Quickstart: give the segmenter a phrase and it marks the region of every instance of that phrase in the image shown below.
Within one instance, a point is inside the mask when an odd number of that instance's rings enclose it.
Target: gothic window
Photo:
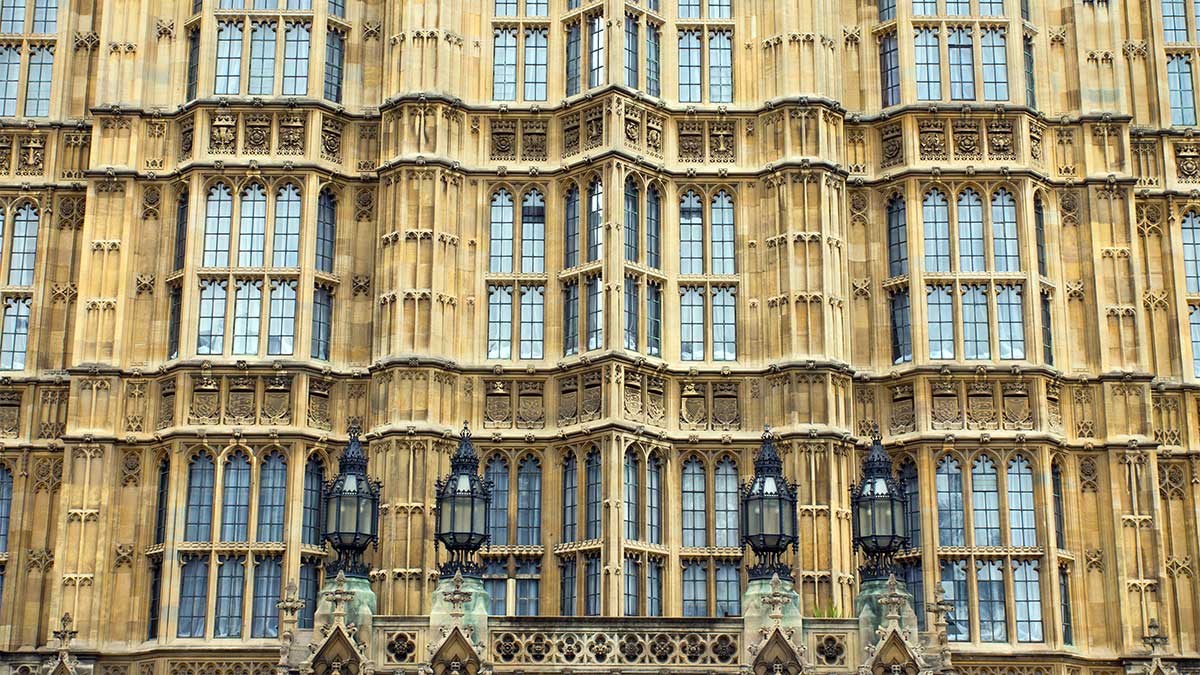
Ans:
[[[146,635],[148,640],[153,640],[159,637],[162,573],[162,564],[160,560],[151,560],[149,564],[149,586],[147,616],[147,630]],[[2,581],[0,581],[0,593],[2,593]]]
[[[699,459],[691,458],[682,465],[682,541],[684,547],[704,547],[709,546],[707,528],[707,503],[705,470]]]
[[[497,28],[494,32],[493,75],[493,99],[500,101],[511,101],[516,99],[517,65],[517,28]]]
[[[198,308],[197,344],[196,351],[198,355],[219,355],[223,353],[224,326],[226,301],[226,282],[222,280],[201,279],[200,284],[200,294]]]
[[[32,286],[34,278],[39,222],[39,210],[29,203],[25,203],[16,210],[11,245],[9,284],[15,286]]]
[[[700,560],[685,560],[683,571],[682,608],[684,617],[702,617],[708,615],[707,598],[707,562]]]
[[[232,194],[226,183],[217,183],[209,190],[205,218],[203,257],[202,267],[227,267],[230,242],[230,232],[232,212]]]
[[[567,190],[564,200],[564,267],[569,268],[577,266],[579,262],[579,192],[577,187],[573,186]]]
[[[927,290],[929,355],[931,359],[953,359],[955,355],[955,346],[952,299],[952,285],[928,285]]]
[[[546,16],[548,12],[548,0],[526,0],[526,16]]]
[[[287,462],[283,455],[277,451],[269,454],[260,467],[256,538],[259,542],[284,542],[285,506],[287,499]]]
[[[17,45],[0,46],[0,116],[15,116],[17,109],[17,100],[20,76],[21,58],[21,47]]]
[[[221,540],[227,542],[241,542],[247,540],[250,499],[250,466],[247,457],[238,450],[226,461],[223,473],[222,522]]]
[[[712,232],[711,241],[712,250],[711,254],[712,262],[711,269],[714,274],[735,274],[734,231],[734,206],[732,197],[722,189],[713,199],[711,207],[711,228]]]
[[[30,47],[29,60],[26,81],[25,104],[24,113],[26,117],[45,117],[49,115],[50,92],[55,47],[52,45]]]
[[[1184,0],[1162,0],[1162,11],[1164,40],[1169,43],[1188,42],[1189,36],[1187,24]]]
[[[728,30],[718,30],[709,32],[708,39],[709,81],[709,99],[711,103],[727,103],[732,102],[733,79],[732,60],[732,32]]]
[[[902,576],[905,588],[912,596],[912,606],[917,618],[919,630],[925,630],[925,608],[924,585],[922,566],[920,558],[915,558],[901,565]]]
[[[651,455],[647,462],[646,478],[647,482],[647,495],[646,538],[649,543],[656,544],[662,544],[662,470],[661,463],[657,456]]]
[[[708,0],[707,6],[708,10],[708,17],[711,19],[727,19],[731,18],[731,0]]]
[[[195,99],[198,93],[198,78],[200,43],[199,31],[194,28],[187,31],[186,89],[186,99],[190,101]],[[12,92],[13,100],[13,106],[10,113],[7,100],[4,101],[4,107],[0,114],[7,115],[15,114],[15,88]]]
[[[923,101],[936,101],[942,99],[939,36],[937,27],[923,27],[916,30],[914,45],[915,49],[916,78],[917,82],[917,99]]]
[[[1168,54],[1167,68],[1169,95],[1171,114],[1171,124],[1175,126],[1194,126],[1196,122],[1196,113],[1191,56],[1187,54]]]
[[[26,0],[3,0],[0,4],[0,33],[11,34],[18,34],[23,32],[25,20],[25,10]]]
[[[647,353],[652,356],[661,356],[662,332],[661,328],[662,318],[662,292],[660,283],[647,283],[646,291],[647,311],[646,327],[647,331]],[[1199,355],[1200,350],[1196,350]]]
[[[273,266],[278,267],[294,268],[299,266],[298,254],[299,248],[301,203],[300,193],[294,184],[287,183],[278,190],[276,197],[273,243]]]
[[[209,568],[209,555],[207,553],[198,555],[186,555],[182,562],[178,614],[177,637],[184,638],[204,638],[206,629]]]
[[[663,595],[662,578],[663,569],[662,563],[656,560],[652,560],[647,567],[647,580],[646,601],[647,607],[646,612],[647,616],[662,616],[662,599]]]
[[[324,467],[319,457],[313,456],[309,458],[305,466],[302,506],[302,543],[307,546],[319,547],[323,546],[323,531],[321,514],[323,499]]]
[[[651,186],[647,189],[646,202],[646,262],[648,266],[657,269],[661,267],[661,200],[659,191],[656,186]]]
[[[588,350],[600,349],[603,345],[603,311],[601,281],[600,276],[593,276],[587,279],[586,312],[586,345]]]
[[[646,87],[648,95],[656,97],[661,96],[661,29],[648,23],[646,34],[646,49],[647,53],[646,66],[647,70],[646,79]]]
[[[1022,51],[1025,79],[1026,104],[1029,108],[1037,110],[1036,91],[1036,76],[1034,50],[1034,45],[1032,37],[1026,35],[1022,41]]]
[[[485,470],[485,479],[491,482],[493,489],[488,515],[491,544],[503,546],[509,544],[508,529],[509,482],[509,469],[508,462],[504,457],[497,455],[488,461]]]
[[[1039,564],[1038,560],[1019,560],[1012,563],[1013,573],[1014,607],[1016,633],[1018,642],[1040,642],[1044,641],[1043,632]]]
[[[1004,642],[1008,640],[1007,626],[1006,597],[1002,566],[1002,560],[976,560],[976,583],[978,596],[979,626],[979,639],[983,642]]]
[[[974,49],[971,28],[967,27],[956,27],[948,30],[948,57],[950,81],[950,94],[952,100],[972,100],[976,99],[974,75]]]
[[[571,281],[564,284],[563,297],[563,356],[571,355],[577,353],[579,348],[579,296],[578,281]]]
[[[736,310],[735,287],[718,287],[712,289],[713,300],[712,313],[712,323],[713,361],[731,361],[737,359]]]
[[[624,561],[623,578],[624,616],[637,616],[639,612],[640,597],[638,563],[634,558],[626,557]]]
[[[520,359],[539,359],[543,357],[544,295],[544,286],[521,286],[521,295]]]
[[[1041,297],[1041,313],[1043,352],[1043,358],[1046,364],[1050,366],[1054,366],[1053,329],[1051,311],[1051,301],[1049,296],[1043,293]]]
[[[564,616],[573,616],[576,612],[577,574],[577,568],[575,558],[565,558],[560,565],[560,614]]]
[[[715,586],[716,613],[717,617],[741,617],[740,601],[741,593],[739,564],[732,562],[726,561],[716,563]]]
[[[257,558],[254,570],[254,580],[251,637],[278,638],[278,621],[279,611],[276,606],[280,598],[282,573],[280,556],[266,556]]]
[[[238,265],[244,267],[261,267],[264,263],[264,240],[266,225],[267,197],[264,189],[260,183],[251,183],[241,193],[238,245]]]
[[[908,548],[921,549],[921,510],[920,483],[916,465],[912,460],[907,460],[901,465],[899,476],[906,488],[905,520],[908,537]]]
[[[959,245],[959,266],[963,272],[979,272],[985,270],[985,262],[982,203],[978,193],[970,189],[965,189],[958,196],[957,218]]]
[[[704,270],[704,250],[701,198],[693,191],[688,191],[681,200],[680,211],[680,274],[702,274]]]
[[[637,17],[626,15],[625,20],[624,45],[625,86],[636,89],[639,84],[639,60],[640,28]]]
[[[251,28],[250,57],[248,87],[248,94],[253,95],[271,95],[274,91],[275,58],[277,38],[276,24],[272,21],[252,22]]]
[[[1066,567],[1059,567],[1060,608],[1062,623],[1061,627],[1063,644],[1069,646],[1074,644],[1073,637],[1073,621],[1069,573]]]
[[[586,511],[585,515],[586,527],[585,536],[587,540],[598,539],[601,535],[601,512],[602,490],[601,474],[599,454],[596,450],[592,450],[585,458],[585,499]]]
[[[1020,261],[1016,214],[1016,205],[1012,194],[1006,190],[1001,189],[994,194],[992,200],[992,212],[994,263],[996,272],[1020,272]]]
[[[24,370],[26,363],[26,356],[28,344],[28,333],[30,313],[32,299],[28,297],[6,297],[4,301],[4,310],[2,332],[0,336],[0,370]]]
[[[268,355],[293,355],[294,329],[296,310],[296,282],[292,280],[276,280],[271,282],[270,314],[269,319],[268,342]]]
[[[1037,265],[1039,274],[1043,276],[1047,274],[1046,246],[1045,235],[1044,209],[1042,200],[1040,196],[1036,196],[1034,200],[1034,212],[1035,232],[1036,254]]]
[[[1193,211],[1189,211],[1183,215],[1182,224],[1182,232],[1184,271],[1186,282],[1186,291],[1190,294],[1200,294],[1200,215]]]
[[[489,614],[496,616],[504,616],[508,615],[507,606],[507,583],[508,575],[507,564],[504,559],[489,559],[484,561],[482,574],[484,586],[489,595]]]
[[[13,495],[13,477],[11,472],[6,466],[0,466],[0,552],[8,552],[8,536]]]
[[[962,308],[965,358],[969,360],[984,359],[990,359],[990,325],[988,301],[988,292],[986,284],[974,284],[962,286]]]
[[[245,556],[223,555],[218,558],[214,634],[215,638],[240,638],[242,631],[242,614],[245,568]]]
[[[913,16],[932,16],[937,14],[937,0],[913,0]]]
[[[878,0],[878,13],[879,21],[882,22],[889,21],[895,19],[896,13],[896,0]]]
[[[602,257],[603,235],[603,186],[599,179],[595,179],[589,184],[587,194],[588,203],[587,216],[587,262],[598,261]]]
[[[577,507],[578,479],[576,458],[572,455],[567,455],[564,459],[562,470],[563,474],[562,493],[562,532],[561,541],[566,542],[576,541],[576,532],[578,520]]]
[[[715,474],[714,495],[714,521],[715,543],[717,547],[736,547],[740,546],[738,515],[740,500],[739,495],[738,474],[736,465],[731,458],[725,457],[717,463]],[[721,572],[718,568],[718,584],[721,579]],[[721,602],[720,596],[717,603]]]
[[[1001,28],[983,29],[981,41],[984,91],[984,98],[988,101],[1005,101],[1009,100],[1008,82],[1007,49],[1005,31]]]
[[[625,452],[624,463],[624,514],[625,538],[631,540],[639,539],[639,493],[640,489],[639,482],[640,463],[634,450],[629,450]]]
[[[578,94],[580,90],[580,26],[578,22],[573,22],[567,26],[565,67],[566,71],[566,96],[572,96]]]
[[[963,484],[960,463],[952,457],[945,457],[939,462],[936,472],[937,507],[938,515],[938,546],[965,546]]]
[[[303,22],[290,22],[286,24],[283,72],[282,96],[303,96],[307,94],[311,27],[309,23]]]
[[[981,455],[973,461],[971,477],[972,510],[974,546],[1001,546],[1000,527],[999,485],[995,464],[991,458],[985,455]]]
[[[532,559],[517,559],[516,564],[516,577],[515,581],[516,599],[516,616],[539,616],[538,608],[540,595],[540,562]]]
[[[1062,470],[1060,463],[1056,462],[1052,466],[1052,489],[1054,514],[1056,545],[1058,549],[1066,549],[1065,513]]]
[[[489,285],[488,312],[488,349],[487,354],[489,359],[506,359],[511,357],[512,325],[512,285]]]
[[[908,274],[908,265],[906,212],[904,199],[900,195],[895,195],[889,199],[886,209],[887,215],[888,274],[893,277]]]
[[[33,18],[33,32],[39,34],[51,34],[56,32],[57,24],[57,0],[35,0]]]
[[[589,616],[599,616],[601,604],[600,595],[600,560],[598,555],[591,555],[585,559],[585,582],[584,615]]]
[[[326,43],[326,55],[324,79],[324,95],[326,99],[335,103],[341,103],[343,95],[344,63],[346,44],[344,31],[330,28],[327,32]]]
[[[315,612],[318,601],[320,579],[320,565],[308,559],[302,559],[300,570],[299,596],[305,604],[298,614],[298,627],[302,629],[313,629]]]
[[[679,33],[678,57],[679,61],[679,102],[684,103],[697,103],[701,101],[701,34],[699,30],[684,30]]]
[[[926,272],[950,272],[950,244],[949,213],[946,198],[940,190],[935,189],[929,191],[924,198],[923,207],[924,231],[924,264]]]
[[[177,271],[183,268],[186,256],[188,225],[189,197],[188,189],[180,189],[176,202],[175,226],[172,270]],[[0,58],[2,58],[2,49],[0,49]],[[0,65],[0,72],[2,72],[2,65]]]
[[[587,18],[588,26],[589,67],[588,74],[588,88],[600,87],[604,82],[605,50],[605,43],[606,37],[604,33],[605,21],[603,16],[598,13]]]
[[[912,345],[910,307],[909,297],[907,289],[899,289],[893,293],[889,299],[891,319],[891,350],[894,365],[912,361]]]
[[[680,289],[682,295],[680,309],[681,347],[681,360],[686,361],[702,361],[705,355],[704,288],[696,286],[688,286]]]
[[[1003,4],[1003,0],[979,0],[979,4],[980,14],[983,16],[1004,16]]]
[[[900,72],[897,37],[895,32],[889,32],[880,36],[879,43],[879,64],[881,76],[881,107],[887,107],[899,104],[900,100]]]
[[[182,288],[176,283],[170,287],[168,305],[167,350],[167,359],[173,359],[178,358],[179,354],[181,323]]]
[[[250,355],[257,354],[259,349],[259,339],[262,305],[262,280],[237,280],[235,287],[235,308],[233,326],[233,343],[232,354],[237,355]]]
[[[941,575],[945,601],[950,604],[951,610],[947,618],[947,636],[950,641],[970,641],[971,606],[968,599],[967,560],[959,560],[943,560],[941,564]]]
[[[518,465],[517,484],[517,545],[541,545],[541,466],[538,460],[530,455],[522,459]]]
[[[679,0],[677,10],[679,19],[696,19],[700,18],[701,0]]]
[[[321,191],[318,198],[315,261],[317,271],[333,274],[336,239],[336,219],[337,201],[333,193],[326,189]]]
[[[495,16],[517,16],[517,0],[496,0],[495,5]]]
[[[521,248],[522,252],[521,271],[525,273],[545,273],[545,203],[541,192],[537,190],[531,190],[525,194],[522,205]]]
[[[524,31],[524,99],[528,101],[545,101],[547,97],[547,54],[548,28],[529,28]]]
[[[623,343],[625,348],[632,351],[637,351],[639,346],[639,333],[640,325],[639,318],[640,296],[638,283],[636,278],[632,276],[626,276],[624,280],[624,339]]]
[[[639,262],[639,250],[640,236],[639,232],[640,222],[639,204],[640,198],[638,184],[631,177],[626,180],[624,197],[625,209],[625,223],[624,236],[625,260],[632,262]]]
[[[997,295],[997,305],[1000,359],[1025,359],[1022,287],[1018,285],[1006,285],[999,287]]]
[[[224,21],[217,24],[216,51],[216,60],[214,94],[219,96],[224,95],[238,95],[240,91],[240,79],[242,48],[242,26],[240,21]]]
[[[211,456],[204,452],[200,452],[191,461],[188,472],[187,508],[185,526],[185,541],[194,542],[208,542],[211,538],[211,530],[213,503],[214,475],[215,470]]]
[[[324,285],[317,285],[314,290],[312,307],[313,311],[311,345],[311,356],[315,359],[329,361],[330,355],[333,302],[332,293],[329,287]]]
[[[1017,547],[1037,547],[1037,532],[1035,519],[1034,502],[1033,474],[1029,461],[1020,455],[1009,461],[1007,475],[1007,496],[1011,545]]]
[[[164,544],[167,520],[170,471],[170,462],[168,456],[159,461],[157,480],[156,503],[154,534],[154,544]],[[0,488],[0,537],[7,537],[7,523],[8,511],[3,499],[3,490]],[[6,550],[6,547],[0,547],[0,550]],[[11,475],[9,481],[11,491]]]

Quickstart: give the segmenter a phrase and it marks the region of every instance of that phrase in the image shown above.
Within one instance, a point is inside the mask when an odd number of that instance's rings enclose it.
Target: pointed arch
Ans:
[[[222,517],[221,540],[228,542],[240,542],[247,541],[250,500],[251,468],[249,458],[241,448],[236,448],[225,458],[222,474]]]
[[[478,655],[472,645],[456,626],[439,647],[431,660],[432,675],[478,675],[481,662]]]
[[[215,467],[211,453],[206,448],[198,451],[191,457],[188,470],[187,504],[185,518],[185,541],[207,542],[211,540],[211,530],[214,495]]]

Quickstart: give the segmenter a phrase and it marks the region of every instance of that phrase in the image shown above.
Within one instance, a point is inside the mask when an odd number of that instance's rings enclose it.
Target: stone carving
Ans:
[[[1014,124],[1012,120],[1004,119],[989,122],[987,126],[988,148],[988,154],[991,159],[1016,159],[1016,152],[1014,138]]]
[[[121,455],[121,484],[124,486],[136,486],[140,484],[141,470],[141,453],[135,449],[125,449]]]
[[[271,116],[266,114],[250,114],[245,117],[245,132],[243,142],[243,152],[247,154],[259,154],[264,155],[270,153],[271,126]]]
[[[1175,143],[1176,172],[1180,182],[1189,183],[1200,182],[1200,143],[1181,143]]]
[[[1091,457],[1082,457],[1079,461],[1079,474],[1081,490],[1084,492],[1098,492],[1098,468],[1095,459]]]
[[[901,124],[897,122],[882,127],[880,131],[880,145],[881,157],[880,168],[886,168],[900,164],[904,161],[903,135]]]
[[[279,124],[278,154],[299,155],[305,153],[305,142],[306,128],[305,117],[303,113],[285,113],[280,117]]]
[[[215,154],[231,154],[235,152],[237,132],[237,117],[234,113],[222,112],[217,112],[212,115],[210,133],[209,152]]]
[[[526,120],[522,122],[521,151],[521,160],[526,161],[544,161],[548,159],[547,142],[547,123],[542,120]]]
[[[61,457],[37,458],[34,466],[33,477],[34,493],[43,492],[56,493],[61,485],[63,466],[63,461]]]
[[[321,138],[321,157],[326,160],[339,163],[342,161],[342,141],[343,123],[333,118],[327,117],[322,121]]]
[[[512,120],[492,120],[490,126],[491,146],[490,159],[496,161],[515,160],[517,156],[516,143],[516,122]]]
[[[39,176],[44,173],[45,147],[45,138],[37,135],[22,137],[20,147],[20,151],[17,157],[17,164],[16,171],[17,175],[30,176]]]
[[[945,123],[940,120],[919,120],[919,151],[921,160],[944,160],[948,158],[945,134]]]
[[[113,562],[114,568],[131,567],[135,554],[135,550],[133,544],[118,544],[115,548]]]
[[[956,120],[952,124],[955,159],[978,159],[982,157],[982,143],[981,145],[979,123],[973,120]]]

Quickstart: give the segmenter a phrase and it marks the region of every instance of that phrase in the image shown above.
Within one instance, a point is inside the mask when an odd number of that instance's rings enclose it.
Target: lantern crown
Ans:
[[[479,467],[479,459],[474,450],[473,444],[471,440],[472,434],[466,421],[464,421],[463,427],[459,434],[459,442],[456,450],[450,461],[452,473],[477,472]]]
[[[782,476],[782,460],[774,444],[774,436],[768,425],[764,425],[764,430],[761,437],[762,441],[759,451],[754,461],[756,475]]]
[[[348,445],[339,460],[339,473],[347,474],[366,475],[367,458],[360,440],[360,429],[355,425],[348,430],[349,438]]]

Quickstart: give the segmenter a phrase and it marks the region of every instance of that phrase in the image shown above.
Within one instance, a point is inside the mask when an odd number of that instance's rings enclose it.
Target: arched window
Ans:
[[[923,203],[924,237],[924,264],[926,272],[950,272],[949,212],[946,197],[940,190],[933,189],[926,194]]]
[[[625,260],[635,262],[639,261],[640,237],[640,202],[639,187],[632,176],[626,179],[624,198],[624,217],[625,221],[624,234],[624,242]]]
[[[921,545],[920,485],[917,467],[913,461],[907,460],[902,464],[899,472],[900,478],[904,483],[906,489],[905,518],[909,547],[919,549]]]
[[[525,194],[522,204],[522,217],[521,240],[522,258],[521,269],[522,273],[543,273],[545,269],[545,203],[542,193],[537,190],[531,190]]]
[[[1056,544],[1059,549],[1066,549],[1065,513],[1062,470],[1060,463],[1056,462],[1052,466],[1052,486],[1054,509]]]
[[[1047,266],[1045,232],[1045,218],[1043,201],[1039,193],[1034,200],[1034,213],[1036,257],[1039,274],[1043,276],[1047,275]]]
[[[215,468],[211,457],[204,451],[194,457],[189,467],[188,480],[187,508],[185,526],[185,541],[210,541],[211,533]]]
[[[219,355],[223,353],[223,339],[224,341],[227,280],[223,279],[202,279],[200,283],[200,293],[199,297],[196,353],[200,355]]]
[[[995,271],[1000,272],[1015,272],[1020,271],[1020,260],[1015,201],[1012,194],[1006,190],[1000,189],[992,196],[992,209],[993,247]]]
[[[243,618],[243,595],[245,586],[246,560],[245,555],[219,555],[218,559],[214,629],[213,633],[215,638],[241,638]]]
[[[525,456],[518,465],[517,494],[517,545],[540,545],[541,505],[541,468],[539,460],[533,456]]]
[[[886,209],[888,256],[888,272],[891,277],[907,274],[908,270],[907,249],[907,233],[905,201],[898,193],[889,199]]]
[[[250,497],[250,467],[248,459],[242,452],[237,451],[226,461],[223,473],[222,520],[221,541],[246,541],[247,537]]]
[[[960,271],[969,272],[976,272],[985,270],[985,262],[982,203],[978,193],[971,189],[965,189],[959,193],[957,207],[957,217],[959,248],[959,263]]]
[[[965,531],[962,472],[958,461],[950,457],[945,457],[939,463],[936,472],[938,523],[938,545],[943,546],[965,546]]]
[[[514,208],[511,194],[506,189],[501,189],[492,195],[491,204],[489,248],[489,271],[493,273],[512,273]]]
[[[714,480],[714,517],[715,545],[719,547],[739,547],[739,532],[738,513],[740,501],[739,497],[738,474],[736,465],[731,458],[726,457],[717,463]]]
[[[209,190],[206,207],[202,267],[224,267],[228,265],[232,211],[232,192],[225,183],[219,182]]]
[[[981,455],[973,462],[971,474],[971,487],[974,546],[1001,546],[998,474],[993,460],[985,455]]]
[[[0,552],[8,552],[8,535],[13,495],[13,477],[11,472],[6,466],[0,466]]]
[[[660,461],[657,456],[651,456],[647,461],[647,520],[646,537],[649,542],[655,544],[662,544],[662,470]]]
[[[657,187],[652,186],[647,190],[646,203],[646,265],[657,269],[661,267],[661,198]]]
[[[570,268],[579,265],[579,192],[577,187],[573,186],[566,191],[564,199],[564,268]]]
[[[624,502],[625,512],[624,519],[626,539],[634,540],[639,539],[639,475],[640,463],[634,450],[629,450],[625,453],[624,462]]]
[[[321,514],[323,502],[324,467],[320,458],[314,455],[310,457],[305,465],[303,499],[302,543],[311,546],[323,546],[323,531]]]
[[[175,223],[172,270],[178,271],[183,268],[186,257],[186,253],[188,234],[189,193],[186,187],[182,187],[179,192],[176,202]],[[0,213],[0,222],[4,219]]]
[[[267,456],[260,470],[256,537],[259,542],[284,542],[285,507],[287,492],[287,462],[283,455],[277,451]]]
[[[711,271],[715,274],[733,274],[735,270],[735,256],[734,243],[735,239],[734,216],[734,206],[733,199],[726,191],[722,190],[713,198],[711,208],[711,256],[712,260]]]
[[[1200,293],[1200,215],[1193,211],[1188,211],[1182,218],[1182,230],[1183,252],[1185,271],[1187,293]]]
[[[597,450],[592,450],[587,456],[585,462],[586,496],[586,524],[585,537],[590,540],[599,538],[601,534],[601,501],[602,483],[599,458]]]
[[[169,485],[170,462],[168,456],[160,460],[158,470],[155,520],[154,543],[159,544],[165,541],[166,520],[168,511],[167,504]]]
[[[1011,546],[1032,547],[1037,545],[1037,536],[1034,505],[1033,475],[1029,461],[1024,456],[1016,456],[1009,462],[1007,472],[1007,493]]]
[[[599,179],[595,179],[588,185],[587,236],[587,262],[599,260],[602,254],[603,238],[603,207],[604,193],[603,186]]]
[[[39,211],[31,203],[26,203],[16,210],[11,248],[9,285],[17,286],[28,286],[33,285],[39,224]]]
[[[693,191],[688,191],[680,201],[680,274],[702,274],[704,270],[704,263],[703,218],[702,205],[699,195]]]
[[[317,271],[332,273],[334,268],[334,259],[336,247],[336,227],[337,199],[329,189],[321,190],[318,200],[315,261]]]
[[[485,470],[485,479],[492,483],[492,497],[489,506],[489,526],[491,537],[490,544],[495,545],[505,545],[509,544],[508,531],[509,475],[509,469],[507,460],[501,456],[494,456],[487,462]]]
[[[262,185],[256,182],[248,185],[241,193],[241,202],[238,244],[238,265],[245,267],[260,267],[264,265],[264,255],[267,203],[266,192]]]
[[[280,598],[282,589],[282,562],[279,555],[257,556],[255,561],[251,629],[251,637],[277,637],[279,611],[276,605]]]
[[[562,505],[562,542],[568,542],[575,541],[576,537],[577,519],[578,479],[576,459],[573,455],[567,455],[563,460]]]
[[[299,248],[301,202],[299,189],[294,185],[288,182],[277,191],[274,221],[273,250],[273,266],[293,268],[299,266],[298,254]]]
[[[707,526],[706,482],[704,467],[698,459],[692,458],[684,463],[682,473],[683,512],[682,517],[683,547],[708,547]]]

